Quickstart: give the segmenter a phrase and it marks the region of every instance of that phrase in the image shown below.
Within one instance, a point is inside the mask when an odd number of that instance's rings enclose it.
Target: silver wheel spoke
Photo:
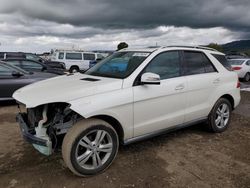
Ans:
[[[222,117],[220,121],[220,126],[223,127],[224,125],[224,119]]]
[[[78,165],[85,169],[90,170],[96,169],[105,164],[109,159],[111,155],[113,148],[113,143],[111,135],[106,131],[104,130],[96,129],[89,132],[80,139],[76,148],[75,155]]]
[[[222,117],[221,119],[221,116],[217,116],[219,117],[215,120],[216,125],[218,126],[221,121]]]
[[[88,137],[86,136],[84,136],[82,140],[84,140],[88,145],[92,146],[92,144]]]
[[[86,152],[78,157],[77,156],[77,160],[80,165],[84,165],[91,156],[92,156],[93,152],[91,151],[86,151]]]
[[[225,104],[223,104],[221,109],[221,113],[224,113],[227,109],[227,105]]]
[[[82,140],[80,140],[79,145],[82,145],[80,146],[84,147],[88,149],[91,149],[92,148],[91,145],[87,144]]]
[[[112,147],[113,147],[112,143],[108,143],[110,144],[101,145],[98,147],[98,151],[107,153],[111,153],[112,151]]]
[[[102,141],[104,138],[106,134],[106,132],[101,130],[97,131],[97,132],[95,140],[96,145],[99,145]]]
[[[225,112],[224,115],[225,118],[228,118],[229,116],[229,112]]]

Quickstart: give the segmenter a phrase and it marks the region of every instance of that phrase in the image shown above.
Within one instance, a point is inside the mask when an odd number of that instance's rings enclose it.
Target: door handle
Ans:
[[[175,90],[183,90],[184,88],[184,84],[179,84],[181,85],[176,86]]]
[[[213,83],[216,84],[220,82],[220,78],[218,78],[214,80]]]

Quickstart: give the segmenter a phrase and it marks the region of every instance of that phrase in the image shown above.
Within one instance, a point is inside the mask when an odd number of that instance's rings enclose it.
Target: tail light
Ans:
[[[240,85],[239,79],[237,83],[237,88],[240,88],[241,84]]]
[[[233,70],[238,70],[242,69],[242,67],[233,67]]]

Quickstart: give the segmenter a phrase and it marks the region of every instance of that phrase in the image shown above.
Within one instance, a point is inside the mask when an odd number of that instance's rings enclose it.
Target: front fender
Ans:
[[[124,131],[124,139],[132,138],[133,136],[133,95],[132,88],[127,88],[129,89],[123,89],[106,93],[95,95],[74,100],[69,102],[71,106],[70,107],[71,109],[80,115],[85,118],[90,118],[94,116],[103,115],[111,116],[120,122],[122,127]]]

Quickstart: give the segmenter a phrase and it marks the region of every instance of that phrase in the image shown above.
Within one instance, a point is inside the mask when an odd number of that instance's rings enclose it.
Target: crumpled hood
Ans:
[[[122,88],[123,79],[117,79],[93,76],[77,73],[78,74],[60,76],[38,82],[24,87],[18,90],[13,94],[13,98],[18,101],[26,105],[27,108],[32,108],[44,104],[58,102],[67,102],[92,95],[108,92],[113,90],[117,90]]]

